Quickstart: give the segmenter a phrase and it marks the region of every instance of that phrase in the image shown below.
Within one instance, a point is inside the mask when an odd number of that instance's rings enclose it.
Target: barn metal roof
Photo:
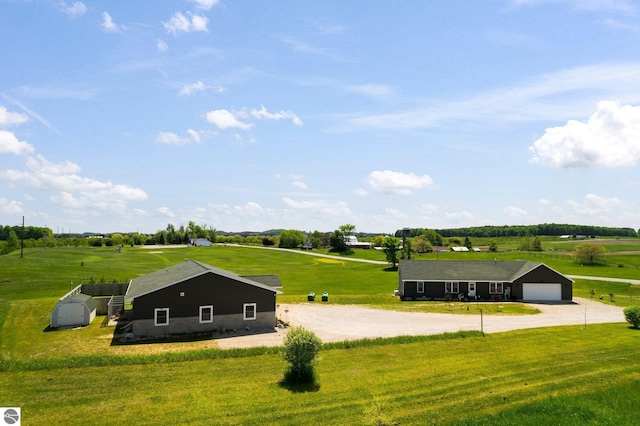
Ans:
[[[141,296],[186,280],[198,276],[209,273],[229,278],[243,283],[275,292],[277,294],[283,293],[271,286],[250,278],[241,276],[232,272],[218,268],[193,260],[188,260],[181,263],[132,279],[124,298],[129,301]]]
[[[59,301],[58,304],[67,303],[84,303],[88,307],[90,311],[96,310],[96,305],[95,301],[91,296],[84,294],[80,293],[76,293],[69,296]]]

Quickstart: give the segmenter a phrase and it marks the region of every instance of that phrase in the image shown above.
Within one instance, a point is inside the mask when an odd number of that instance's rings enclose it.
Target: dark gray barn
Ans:
[[[125,301],[132,303],[132,332],[137,337],[190,333],[198,333],[226,329],[276,327],[276,294],[281,293],[276,287],[281,284],[277,276],[267,276],[245,277],[192,260],[188,260],[179,264],[133,279],[125,295]]]

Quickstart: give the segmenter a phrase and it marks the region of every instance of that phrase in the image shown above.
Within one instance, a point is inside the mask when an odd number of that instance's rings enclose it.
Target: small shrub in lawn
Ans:
[[[626,320],[635,328],[640,328],[640,306],[634,305],[636,306],[631,306],[624,308],[623,312]]]
[[[283,342],[284,348],[284,359],[290,363],[289,369],[285,372],[284,381],[289,384],[294,384],[313,383],[317,380],[313,366],[322,345],[321,340],[312,332],[307,330],[302,327],[295,327],[289,331]]]

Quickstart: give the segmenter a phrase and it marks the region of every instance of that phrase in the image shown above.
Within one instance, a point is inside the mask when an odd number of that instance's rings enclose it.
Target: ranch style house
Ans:
[[[435,261],[400,260],[398,272],[399,278],[396,294],[403,300],[478,300],[563,301],[568,302],[572,301],[572,280],[540,262],[521,261]]]
[[[276,295],[282,293],[276,288],[281,286],[279,278],[273,275],[242,276],[193,260],[188,260],[181,263],[131,280],[124,299],[132,305],[132,312],[127,315],[132,321],[132,332],[135,337],[154,337],[171,334],[198,333],[228,330],[243,328],[272,328],[276,326]]]

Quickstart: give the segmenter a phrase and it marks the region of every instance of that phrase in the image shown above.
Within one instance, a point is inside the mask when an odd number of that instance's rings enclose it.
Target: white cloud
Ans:
[[[4,198],[0,198],[0,212],[8,214],[18,214],[23,212],[22,203],[14,200],[8,200]]]
[[[116,24],[111,16],[108,12],[103,12],[103,16],[102,27],[104,31],[109,32],[120,32],[126,28],[125,26]]]
[[[170,208],[166,207],[161,207],[156,210],[156,211],[161,214],[170,218],[174,218],[175,217],[175,213],[172,212]]]
[[[268,112],[263,105],[260,110],[252,109],[251,111],[251,115],[256,118],[260,119],[264,118],[274,120],[287,119],[291,119],[293,123],[297,126],[302,126],[303,123],[296,114],[290,111],[281,111],[273,113]]]
[[[212,9],[211,8],[216,5],[219,4],[219,0],[189,0],[192,2],[196,3],[196,7],[199,9],[206,10]]]
[[[72,162],[53,163],[46,160],[41,154],[34,157],[28,157],[26,163],[26,170],[21,171],[16,169],[0,170],[0,179],[8,181],[13,184],[21,183],[31,189],[60,191],[60,195],[51,197],[52,202],[66,206],[79,206],[121,211],[126,207],[126,203],[146,200],[148,196],[142,189],[136,188],[121,184],[115,184],[84,177],[77,175],[81,170],[80,166]]]
[[[369,97],[376,98],[381,98],[389,96],[393,94],[393,90],[389,86],[378,84],[365,84],[363,85],[354,85],[346,86],[346,90],[364,95]]]
[[[528,213],[524,210],[513,206],[508,206],[510,207],[507,207],[503,210],[506,215],[510,217],[522,217],[527,216]]]
[[[540,203],[538,204],[545,205],[549,205],[550,203],[550,201],[544,198],[540,198],[538,202]]]
[[[192,139],[192,140],[197,143],[201,143],[201,137],[200,133],[192,129],[187,129],[187,134],[188,132]]]
[[[156,45],[157,50],[161,52],[166,52],[168,49],[169,48],[167,43],[163,40],[162,39],[158,39]]]
[[[564,126],[545,129],[545,134],[540,138],[529,148],[533,155],[531,162],[566,169],[600,167],[619,167],[636,165],[640,160],[640,108],[628,105],[622,106],[618,102],[603,101],[598,104],[597,111],[585,122],[571,120]]]
[[[405,173],[386,170],[382,171],[374,171],[369,174],[366,180],[371,189],[375,191],[393,195],[409,195],[415,190],[434,185],[433,180],[427,175],[419,176],[412,173],[407,174]]]
[[[467,225],[464,226],[473,226],[482,223],[482,220],[469,212],[464,210],[460,212],[451,212],[445,213],[446,218],[453,224],[458,224],[462,223]]]
[[[246,123],[238,120],[236,116],[241,114],[234,113],[230,111],[225,109],[219,110],[213,110],[206,113],[206,120],[215,125],[220,129],[235,128],[239,128],[245,130],[252,128],[252,124]]]
[[[204,91],[210,88],[210,87],[205,85],[202,81],[198,81],[195,83],[191,84],[187,84],[183,86],[179,93],[179,95],[184,96],[188,96],[198,91]]]
[[[355,195],[362,196],[367,196],[369,193],[370,192],[363,188],[359,188],[354,190],[351,192]]]
[[[208,135],[212,133],[204,131],[202,133],[192,129],[187,129],[188,137],[183,137],[171,132],[160,132],[157,134],[155,139],[157,143],[172,145],[182,145],[194,143],[201,143],[203,135]]]
[[[339,217],[351,215],[351,212],[346,202],[339,201],[333,202],[329,202],[324,200],[308,201],[296,201],[290,198],[284,197],[283,200],[288,207],[298,210],[312,211],[315,215],[331,217]]]
[[[204,31],[204,32],[208,31],[208,18],[205,16],[189,13],[187,17],[180,12],[176,12],[167,22],[163,22],[163,26],[167,32],[175,36],[180,32],[184,32],[188,33],[191,32]]]
[[[66,15],[72,19],[74,19],[83,15],[87,12],[87,7],[81,2],[74,2],[71,6],[67,6],[64,2],[62,5],[62,10]]]
[[[34,152],[34,147],[30,144],[24,141],[19,141],[15,135],[11,132],[3,130],[0,130],[0,154],[8,153],[20,155],[24,154],[28,154]]]
[[[578,213],[593,216],[612,212],[618,209],[622,205],[622,201],[620,199],[613,197],[603,197],[593,194],[587,194],[581,202],[577,202],[573,200],[568,200],[567,203]]]
[[[308,186],[303,182],[299,180],[294,180],[292,183],[292,185],[304,190],[308,190]]]
[[[424,107],[384,114],[349,116],[346,129],[370,129],[375,128],[402,129],[427,128],[454,121],[507,122],[525,122],[569,119],[578,115],[588,113],[587,107],[601,99],[595,98],[598,93],[607,92],[613,98],[626,99],[630,102],[640,102],[640,62],[636,63],[600,64],[561,70],[541,75],[518,86],[502,87],[492,91],[473,94],[467,98],[446,101],[423,100]]]
[[[439,209],[438,205],[428,203],[419,206],[418,209],[421,213],[428,214],[432,214],[438,211]]]
[[[4,127],[12,125],[18,125],[24,123],[28,121],[28,116],[23,114],[8,111],[4,106],[0,106],[0,127]]]

